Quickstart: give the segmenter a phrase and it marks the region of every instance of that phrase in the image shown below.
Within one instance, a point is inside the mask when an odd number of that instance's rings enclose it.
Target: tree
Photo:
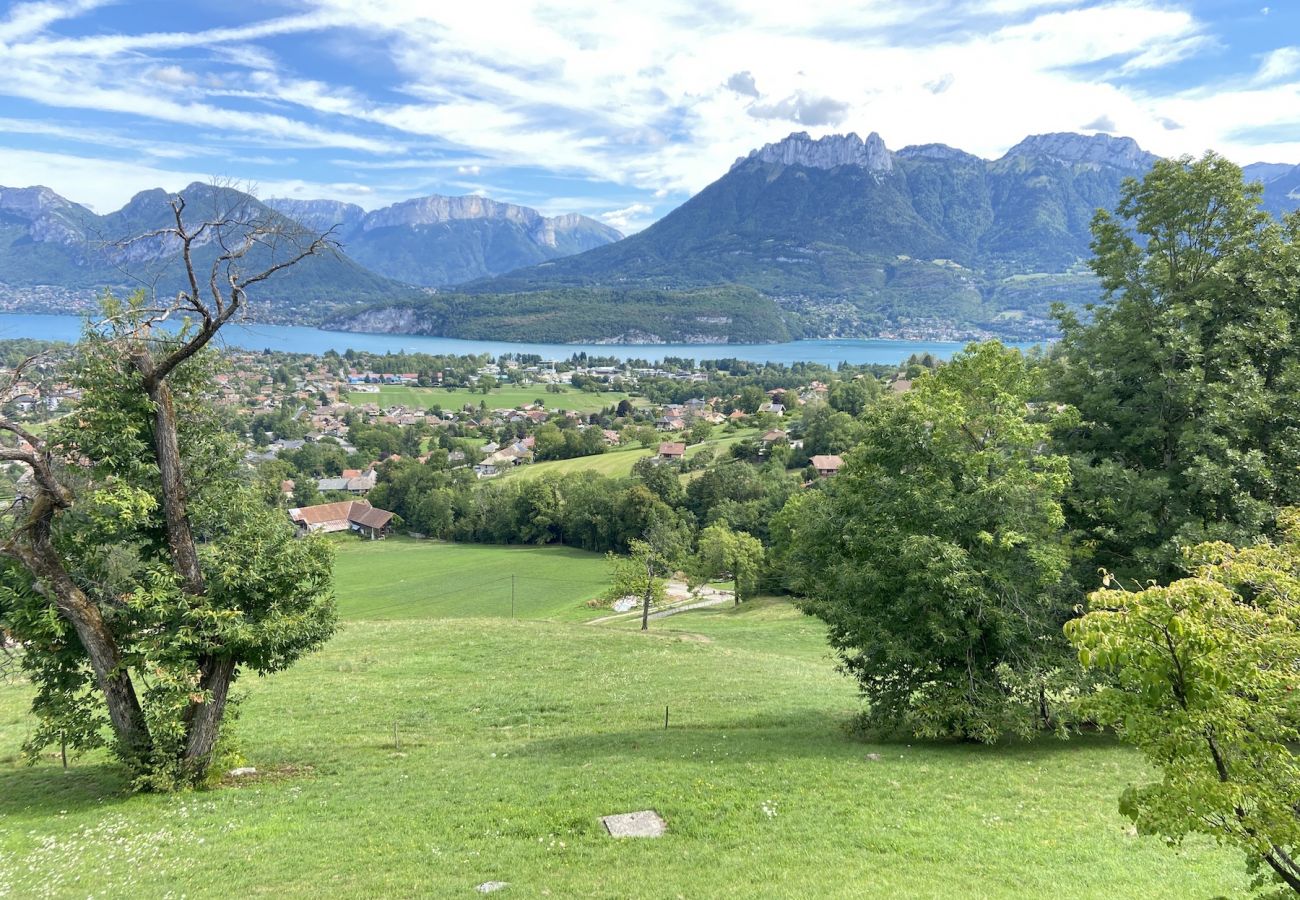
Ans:
[[[862,413],[879,399],[881,393],[880,382],[870,376],[860,376],[850,381],[837,381],[831,387],[828,398],[829,405],[834,409],[856,417]]]
[[[1292,856],[1300,845],[1300,761],[1293,750],[1300,721],[1295,689],[1300,680],[1300,514],[1291,509],[1279,516],[1283,539],[1240,550],[1226,543],[1203,544],[1188,553],[1186,563],[1192,574],[1165,587],[1153,585],[1139,591],[1108,589],[1090,595],[1091,612],[1065,626],[1083,664],[1106,672],[1114,679],[1088,700],[1087,709],[1137,747],[1162,774],[1160,781],[1127,788],[1119,807],[1141,830],[1178,842],[1191,833],[1204,833],[1243,849],[1255,870],[1300,892],[1300,866]]]
[[[828,623],[830,643],[867,696],[872,724],[928,736],[948,735],[990,741],[1009,731],[1023,733],[1060,724],[1050,701],[1070,656],[1059,629],[1071,611],[1061,586],[1067,562],[1059,500],[1068,482],[1067,460],[1048,451],[1048,423],[1037,421],[1025,402],[1039,391],[1037,372],[1018,352],[991,342],[969,347],[907,394],[883,401],[866,412],[861,441],[838,475],[788,503],[772,526],[778,570],[783,570],[806,611]]]
[[[727,525],[718,523],[709,526],[700,532],[696,560],[697,573],[707,578],[715,578],[730,574],[734,583],[734,601],[737,606],[756,589],[764,557],[764,549],[761,541],[747,533],[732,531]]]
[[[620,556],[611,552],[607,556],[611,566],[612,583],[607,595],[613,599],[629,596],[638,597],[642,603],[641,631],[647,630],[651,605],[662,603],[666,596],[667,577],[671,574],[677,554],[673,531],[661,523],[655,523],[645,530],[642,538],[630,540],[628,556]]]
[[[686,433],[686,443],[691,444],[698,444],[709,439],[712,434],[713,429],[713,425],[705,419],[698,419],[691,424]]]
[[[1106,294],[1087,321],[1058,309],[1062,332],[1052,396],[1079,409],[1080,419],[1058,433],[1059,445],[1071,456],[1075,485],[1067,499],[1067,516],[1080,544],[1090,551],[1080,567],[1092,576],[1099,566],[1127,577],[1154,578],[1164,584],[1181,574],[1182,549],[1213,539],[1245,545],[1272,529],[1274,508],[1300,502],[1300,300],[1300,216],[1281,226],[1258,208],[1259,186],[1243,186],[1240,168],[1209,153],[1201,159],[1161,160],[1142,181],[1126,182],[1115,214],[1099,213],[1093,223],[1094,268]]]
[[[767,401],[767,397],[760,387],[753,385],[748,385],[741,389],[735,405],[739,409],[751,415],[756,413],[761,405]]]
[[[136,770],[139,786],[159,788],[202,780],[214,760],[231,686],[242,667],[264,674],[284,668],[329,637],[334,621],[328,548],[315,541],[297,541],[282,513],[268,507],[240,477],[234,453],[203,396],[212,373],[206,348],[218,331],[245,307],[249,289],[331,245],[328,237],[307,236],[284,218],[252,210],[238,193],[214,188],[212,216],[195,228],[185,223],[185,198],[172,200],[173,224],[144,236],[177,245],[187,284],[173,301],[159,304],[140,292],[126,302],[106,298],[104,322],[87,330],[80,345],[74,381],[84,394],[76,415],[44,439],[1,417],[0,428],[18,441],[0,448],[0,459],[22,462],[33,474],[29,490],[7,517],[0,541],[0,621],[29,646],[22,661],[38,691],[33,706],[41,724],[26,747],[33,754],[61,734],[82,749],[101,743],[101,725],[110,725],[113,749]],[[199,247],[212,254],[211,266],[201,275],[193,253]],[[188,316],[178,333],[162,329],[160,323]]]

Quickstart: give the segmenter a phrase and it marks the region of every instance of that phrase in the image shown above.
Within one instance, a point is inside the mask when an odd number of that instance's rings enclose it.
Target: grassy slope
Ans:
[[[50,759],[29,770],[13,761],[18,743],[29,728],[23,687],[0,689],[0,894],[64,896],[473,896],[473,886],[490,879],[512,882],[505,896],[675,897],[939,896],[1180,897],[1239,893],[1244,884],[1237,859],[1194,842],[1176,853],[1130,834],[1114,808],[1118,790],[1144,773],[1135,755],[1101,738],[996,748],[912,743],[869,745],[848,738],[841,726],[858,705],[852,686],[832,669],[818,624],[777,601],[690,613],[652,624],[652,632],[551,621],[453,618],[384,620],[385,579],[408,569],[412,578],[456,585],[466,562],[505,572],[524,554],[575,574],[584,555],[393,542],[381,549],[345,544],[337,573],[347,621],[331,645],[282,676],[246,680],[240,730],[249,759],[263,771],[296,773],[186,796],[123,796],[120,772],[97,759],[76,761],[66,774]],[[656,841],[615,841],[603,834],[598,815],[656,808],[670,821],[670,835]],[[585,590],[548,598],[560,616],[579,609]],[[663,705],[671,705],[670,730],[662,730]]]
[[[614,448],[602,454],[529,464],[508,471],[511,478],[537,478],[547,474],[566,474],[574,472],[590,472],[613,477],[630,475],[637,460],[656,454],[658,448],[642,448],[638,445],[626,448]],[[705,447],[711,447],[718,453],[743,439],[758,436],[758,429],[745,429],[730,433],[724,433],[721,428],[715,428],[715,437],[699,444],[688,447],[686,452],[688,457],[693,456]],[[671,439],[672,435],[664,435],[665,440]]]
[[[629,396],[625,393],[617,392],[592,393],[565,388],[563,392],[556,394],[546,392],[544,385],[511,386],[492,390],[486,395],[464,389],[426,388],[398,385],[381,385],[379,394],[356,392],[349,393],[349,400],[354,404],[377,403],[384,407],[400,404],[415,409],[427,409],[436,404],[445,409],[458,409],[467,402],[476,407],[485,400],[489,408],[516,408],[541,399],[548,410],[571,410],[582,413],[596,412],[608,406],[614,406]]]

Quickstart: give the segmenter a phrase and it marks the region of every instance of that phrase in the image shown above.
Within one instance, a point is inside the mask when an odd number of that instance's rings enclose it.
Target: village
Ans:
[[[628,474],[640,458],[678,469],[686,479],[693,465],[704,465],[717,449],[757,463],[774,456],[813,479],[835,475],[843,461],[823,440],[805,450],[806,408],[826,408],[831,385],[848,377],[879,381],[898,393],[910,387],[907,369],[887,374],[818,370],[804,379],[783,368],[734,364],[735,372],[715,363],[676,360],[655,364],[613,360],[403,356],[330,353],[320,356],[227,350],[211,390],[246,446],[243,459],[252,478],[274,479],[278,503],[301,532],[353,532],[370,540],[383,538],[403,522],[393,511],[373,506],[370,497],[385,473],[405,462],[438,469],[450,482],[462,485],[505,478],[525,469],[569,471],[608,453],[600,468],[607,474]],[[59,348],[23,367],[18,387],[6,411],[41,431],[74,410],[79,393],[62,374]],[[6,472],[11,493],[20,490],[25,470]]]

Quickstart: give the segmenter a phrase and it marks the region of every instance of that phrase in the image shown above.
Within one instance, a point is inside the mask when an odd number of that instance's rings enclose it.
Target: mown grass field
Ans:
[[[509,618],[579,620],[597,615],[578,601],[597,597],[609,583],[609,566],[603,556],[572,549],[530,546],[496,547],[423,541],[400,537],[362,544],[348,535],[337,540],[338,555],[335,574],[340,613],[344,619],[402,619],[440,617]]]
[[[349,393],[349,401],[354,404],[373,402],[385,407],[399,404],[409,408],[426,410],[436,404],[445,409],[457,409],[467,403],[477,406],[485,400],[489,408],[514,408],[532,403],[541,398],[547,409],[561,409],[584,413],[596,412],[608,406],[616,405],[630,395],[620,392],[591,393],[566,387],[559,393],[548,393],[543,385],[509,386],[492,389],[487,395],[462,388],[453,389],[416,387],[401,385],[379,385],[379,393],[353,392]]]
[[[25,685],[0,685],[0,894],[18,897],[471,897],[483,881],[506,881],[501,897],[1045,897],[1238,897],[1247,884],[1238,858],[1196,841],[1176,851],[1132,834],[1114,807],[1120,789],[1147,774],[1136,755],[1102,737],[991,747],[913,742],[865,744],[843,728],[859,705],[853,686],[833,669],[819,624],[777,600],[693,612],[652,623],[649,635],[626,623],[599,627],[581,623],[586,584],[547,597],[554,619],[481,617],[494,601],[425,606],[426,617],[395,618],[390,605],[415,584],[473,587],[478,569],[509,574],[522,557],[538,571],[597,572],[599,558],[551,551],[388,542],[342,545],[337,569],[344,627],[328,646],[283,675],[241,681],[240,740],[259,777],[203,792],[171,796],[128,796],[119,770],[98,756],[75,761],[66,773],[52,757],[29,769],[16,761],[17,746],[30,728]],[[614,840],[604,833],[598,816],[650,807],[666,817],[670,832],[656,840]]]
[[[629,476],[637,460],[657,454],[657,447],[643,448],[639,446],[613,448],[602,454],[561,460],[554,460],[520,466],[508,471],[508,476],[514,478],[538,478],[548,474],[566,474],[574,472],[589,472],[612,477]],[[713,438],[698,444],[687,447],[686,454],[689,459],[707,447],[719,453],[745,438],[754,437],[759,433],[758,429],[744,429],[726,434],[721,427],[716,427]],[[672,435],[663,435],[664,440],[670,440]]]

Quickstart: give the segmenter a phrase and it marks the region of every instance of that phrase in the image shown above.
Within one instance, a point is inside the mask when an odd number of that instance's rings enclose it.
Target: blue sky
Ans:
[[[780,0],[653,0],[563,0],[559,2],[411,0],[282,0],[271,2],[50,0],[7,5],[0,23],[0,185],[44,184],[101,212],[118,207],[137,191],[219,176],[252,183],[261,196],[330,197],[372,208],[417,195],[476,193],[558,214],[577,210],[628,232],[643,227],[725,172],[736,157],[792,131],[880,133],[890,147],[937,141],[993,158],[1030,133],[1101,130],[1135,137],[1146,149],[1168,155],[1216,149],[1239,162],[1300,162],[1300,1],[1220,0]]]

